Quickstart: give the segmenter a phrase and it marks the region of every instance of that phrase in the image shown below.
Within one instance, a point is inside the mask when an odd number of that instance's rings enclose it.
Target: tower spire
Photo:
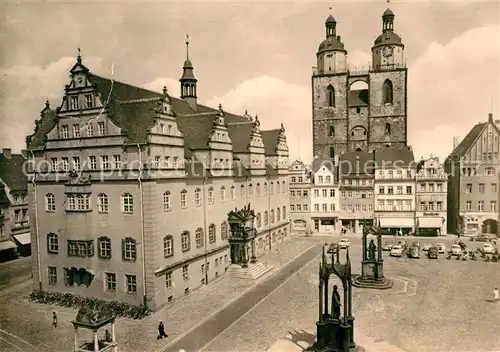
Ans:
[[[193,70],[194,70],[192,63],[189,58],[189,36],[187,33],[185,42],[186,46],[186,59],[183,66],[183,72],[182,76],[180,80],[181,86],[181,98],[185,100],[191,107],[195,112],[197,108],[197,79],[195,78]]]
[[[77,62],[81,64],[82,59],[81,56],[81,49],[78,45],[77,49],[78,53],[77,58]]]
[[[186,43],[185,41],[186,47],[186,60],[189,60],[189,34],[186,34]]]

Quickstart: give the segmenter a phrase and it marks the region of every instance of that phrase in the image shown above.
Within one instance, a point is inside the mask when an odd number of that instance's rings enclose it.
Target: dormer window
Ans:
[[[67,125],[63,125],[62,127],[61,125],[61,138],[68,138],[69,136],[69,130]]]
[[[73,125],[73,137],[75,138],[79,138],[80,136],[80,127],[77,123],[76,125]]]
[[[94,135],[94,131],[93,126],[91,123],[88,123],[87,126],[87,136],[89,136],[89,137]]]
[[[71,97],[71,110],[77,110],[79,109],[78,96],[75,96]]]
[[[106,127],[104,122],[98,122],[98,133],[101,137],[102,136],[106,135]]]
[[[85,95],[86,104],[86,108],[93,108],[94,106],[94,99],[92,94],[89,94]]]

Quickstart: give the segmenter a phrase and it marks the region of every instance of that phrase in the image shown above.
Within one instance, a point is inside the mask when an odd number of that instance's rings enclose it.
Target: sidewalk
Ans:
[[[116,335],[120,352],[151,351],[163,351],[169,346],[206,321],[244,293],[276,272],[282,266],[317,244],[306,239],[292,238],[290,241],[276,245],[276,248],[257,259],[274,268],[269,273],[255,281],[222,277],[221,279],[195,291],[181,300],[141,320],[134,320],[123,318],[117,318],[115,326]],[[76,317],[76,310],[63,307],[45,305],[28,302],[27,297],[10,302],[8,316],[12,317],[2,328],[30,342],[43,350],[48,348],[52,351],[64,351],[71,350],[73,343],[73,328],[71,322]],[[157,325],[163,320],[168,338],[164,340],[157,340]],[[57,311],[59,324],[58,330],[51,328],[51,317],[52,311]],[[30,316],[14,318],[21,312],[30,311]],[[28,331],[37,331],[34,335]]]

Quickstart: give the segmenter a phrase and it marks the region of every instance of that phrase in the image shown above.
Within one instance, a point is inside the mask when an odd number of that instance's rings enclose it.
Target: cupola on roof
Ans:
[[[375,39],[373,47],[389,45],[393,45],[404,46],[404,45],[400,36],[394,32],[394,19],[395,15],[390,9],[386,9],[382,16],[382,33]]]
[[[341,40],[341,37],[336,35],[336,25],[337,23],[334,17],[330,14],[325,22],[326,35],[326,39],[321,42],[318,49],[317,56],[325,52],[336,51],[340,51],[346,53],[344,46]]]

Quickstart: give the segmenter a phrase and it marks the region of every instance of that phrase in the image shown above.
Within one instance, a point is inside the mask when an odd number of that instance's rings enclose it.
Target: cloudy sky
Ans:
[[[310,160],[312,151],[311,122],[311,67],[315,65],[317,47],[324,38],[324,23],[330,8],[337,21],[337,33],[341,35],[349,54],[350,65],[367,66],[373,41],[381,31],[381,14],[388,5],[384,1],[364,2],[236,2],[151,2],[138,4],[122,0],[118,2],[77,3],[73,2],[3,2],[0,6],[0,32],[2,49],[0,57],[0,143],[3,148],[23,149],[26,135],[31,132],[47,97],[53,107],[58,106],[79,46],[82,50],[84,64],[94,73],[110,76],[113,65],[115,79],[159,91],[165,83],[171,94],[178,97],[181,67],[185,57],[185,34],[189,33],[191,44],[190,54],[199,83],[198,96],[202,103],[216,106],[221,102],[225,110],[243,114],[246,108],[251,115],[258,114],[264,128],[275,128],[284,122],[292,157]],[[453,135],[464,136],[475,123],[486,120],[490,111],[499,116],[499,6],[497,2],[462,1],[446,2],[433,1],[390,2],[389,6],[395,13],[395,30],[402,36],[409,67],[409,140],[418,158],[431,154],[443,157],[451,151]]]

